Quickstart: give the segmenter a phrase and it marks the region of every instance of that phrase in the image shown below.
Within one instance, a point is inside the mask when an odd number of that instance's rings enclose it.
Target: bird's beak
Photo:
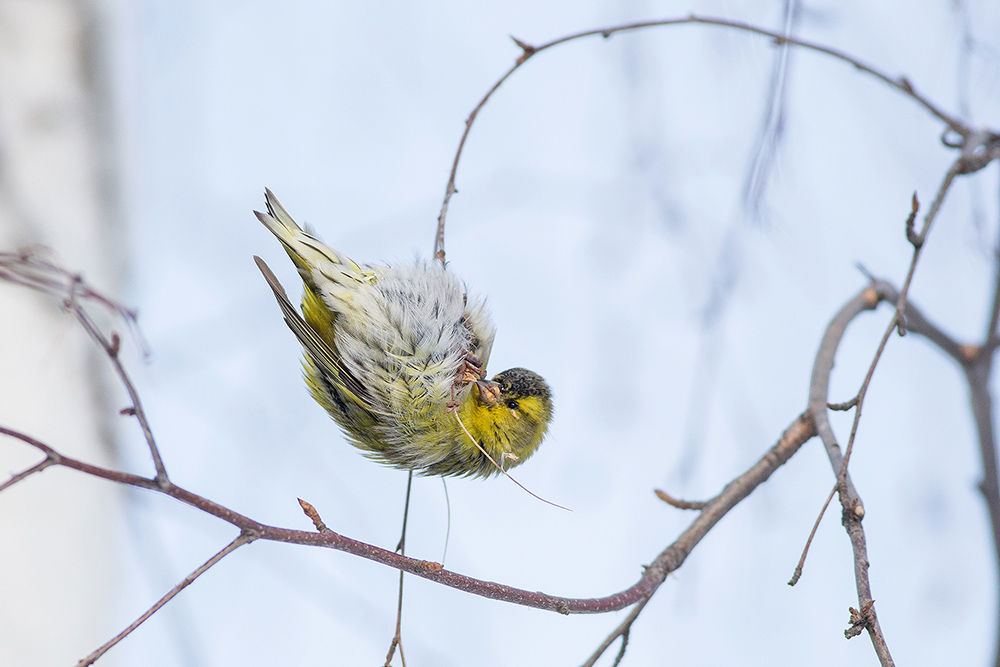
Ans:
[[[500,398],[500,388],[496,383],[480,379],[473,382],[474,392],[479,400],[489,406],[493,406],[497,404]]]

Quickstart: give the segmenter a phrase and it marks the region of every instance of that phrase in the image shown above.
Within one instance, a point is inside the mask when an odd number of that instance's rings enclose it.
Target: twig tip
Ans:
[[[324,523],[314,506],[300,498],[296,498],[304,513],[308,516],[319,533],[327,533],[332,532]]]
[[[657,497],[664,502],[678,509],[691,510],[700,510],[704,508],[707,503],[702,501],[686,501],[674,498],[666,492],[659,489],[654,489],[654,492]]]

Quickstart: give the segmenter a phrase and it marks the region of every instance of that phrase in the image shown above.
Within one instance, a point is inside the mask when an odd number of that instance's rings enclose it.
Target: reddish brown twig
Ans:
[[[669,573],[679,568],[690,552],[722,517],[793,455],[803,443],[815,434],[811,419],[803,414],[788,428],[779,441],[749,470],[728,484],[719,495],[703,504],[699,515],[682,535],[655,559],[635,585],[619,593],[601,598],[579,599],[557,597],[475,579],[445,570],[440,564],[417,560],[339,535],[325,525],[314,507],[303,501],[299,502],[318,532],[308,532],[268,526],[176,485],[170,480],[157,456],[157,476],[149,478],[93,465],[61,454],[48,445],[15,430],[0,425],[0,433],[34,447],[46,456],[42,461],[5,482],[1,490],[49,467],[60,466],[117,483],[162,493],[232,524],[240,529],[241,536],[182,582],[119,635],[86,658],[82,664],[90,664],[148,618],[202,573],[242,544],[258,539],[331,548],[351,553],[472,594],[564,613],[599,613],[618,610],[648,600]],[[129,388],[132,384],[117,358],[120,342],[116,335],[104,336],[75,298],[66,305],[119,369],[119,377]],[[133,404],[124,411],[129,414],[143,414],[137,395]],[[37,281],[24,279],[25,284],[38,288]],[[625,636],[629,628],[623,626],[617,636]],[[150,451],[157,451],[150,433]],[[641,610],[641,605],[630,617],[635,618]],[[84,285],[81,280],[74,278],[74,284]],[[24,272],[14,273],[15,277],[24,277]]]

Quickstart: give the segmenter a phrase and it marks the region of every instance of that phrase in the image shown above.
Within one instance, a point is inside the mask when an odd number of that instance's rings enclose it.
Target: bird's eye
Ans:
[[[506,402],[506,406],[510,409],[513,410],[517,410],[519,407],[518,401],[511,399]]]

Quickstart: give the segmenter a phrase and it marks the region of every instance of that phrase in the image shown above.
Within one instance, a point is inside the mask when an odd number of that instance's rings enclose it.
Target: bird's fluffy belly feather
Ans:
[[[493,325],[484,326],[484,304],[479,300],[468,303],[460,284],[453,276],[438,267],[420,263],[410,266],[384,269],[373,282],[356,286],[349,305],[331,291],[322,295],[332,310],[345,314],[338,317],[335,326],[335,338],[346,368],[366,386],[373,389],[373,396],[379,407],[398,418],[383,420],[378,430],[386,442],[401,445],[427,430],[429,424],[446,417],[445,405],[452,397],[452,386],[459,368],[467,353],[475,354],[485,365],[494,334]]]

